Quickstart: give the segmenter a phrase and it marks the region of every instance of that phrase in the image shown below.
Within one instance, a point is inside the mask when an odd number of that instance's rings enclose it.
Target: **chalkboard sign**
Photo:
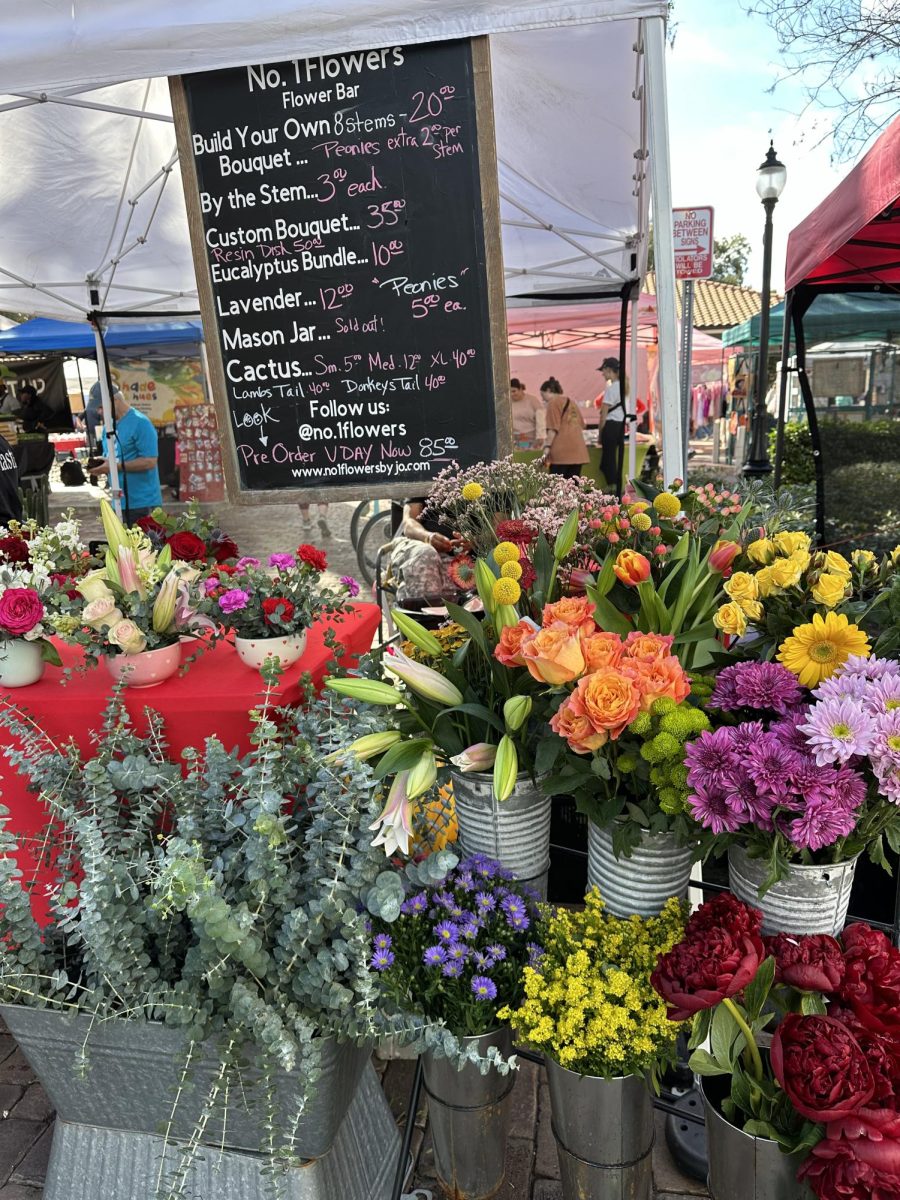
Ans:
[[[213,382],[220,413],[229,494],[235,500],[285,500],[285,491],[312,489],[334,498],[415,493],[453,459],[464,465],[509,451],[506,353],[487,44],[481,39],[351,53],[188,76],[171,82]]]

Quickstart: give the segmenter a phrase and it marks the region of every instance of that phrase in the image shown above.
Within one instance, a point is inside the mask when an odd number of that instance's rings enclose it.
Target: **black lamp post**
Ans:
[[[786,169],[776,156],[772,141],[765,157],[758,170],[756,187],[765,211],[763,277],[759,335],[759,349],[755,399],[751,418],[749,451],[742,473],[749,477],[764,477],[772,471],[768,450],[768,423],[766,405],[766,388],[769,339],[773,217],[773,211],[786,183]]]

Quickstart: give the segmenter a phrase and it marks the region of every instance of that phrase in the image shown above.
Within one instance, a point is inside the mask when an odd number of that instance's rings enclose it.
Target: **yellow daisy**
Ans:
[[[781,644],[777,658],[789,670],[796,675],[801,685],[813,688],[833,674],[852,655],[867,657],[872,654],[867,635],[854,624],[850,624],[846,615],[830,611],[823,617],[815,613],[811,623],[795,627],[793,634]]]

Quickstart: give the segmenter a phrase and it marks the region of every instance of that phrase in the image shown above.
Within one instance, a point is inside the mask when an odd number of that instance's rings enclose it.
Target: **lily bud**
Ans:
[[[385,669],[402,679],[413,692],[431,703],[452,707],[463,703],[463,696],[457,687],[438,672],[429,667],[415,662],[402,652],[391,647],[383,660]]]
[[[494,764],[493,779],[493,792],[498,802],[502,802],[510,796],[515,787],[518,773],[518,759],[514,742],[505,734],[501,739]]]
[[[497,746],[481,742],[472,745],[457,755],[450,758],[450,762],[455,766],[460,773],[487,772],[493,768],[497,752]]]
[[[390,705],[395,706],[403,703],[403,697],[400,692],[386,684],[379,681],[357,678],[333,678],[325,679],[325,686],[336,693],[371,704]]]
[[[434,755],[430,747],[423,750],[420,757],[408,772],[407,791],[408,798],[411,800],[428,791],[435,785],[437,773]]]
[[[508,730],[514,732],[520,729],[531,713],[533,703],[531,697],[525,696],[514,696],[505,702],[503,708],[504,721]]]
[[[521,619],[520,615],[514,607],[510,605],[498,605],[493,616],[493,622],[498,635],[502,634],[503,629],[509,627],[514,627],[519,624]]]
[[[396,609],[392,609],[391,614],[394,623],[403,635],[414,645],[424,653],[437,658],[443,653],[441,645],[433,633],[428,630],[414,619]]]
[[[153,630],[158,633],[165,633],[172,627],[175,617],[179,578],[178,573],[172,569],[163,581],[153,605],[151,619]]]
[[[496,582],[496,577],[485,561],[480,558],[476,560],[474,571],[476,587],[479,596],[488,615],[493,614],[495,606],[493,595],[493,589]]]
[[[370,830],[379,829],[377,836],[373,839],[372,846],[384,846],[385,855],[389,857],[399,850],[406,856],[409,852],[409,842],[412,831],[412,819],[413,807],[407,792],[408,778],[409,772],[405,771],[397,774],[390,789],[385,806],[378,818],[369,826]]]
[[[146,595],[146,590],[137,570],[136,553],[131,546],[120,546],[117,555],[116,565],[120,584],[126,593],[135,593],[143,599]]]
[[[131,542],[126,528],[116,514],[109,502],[104,497],[100,505],[102,522],[106,541],[114,557],[118,555],[119,548],[123,546],[130,548]]]
[[[394,729],[365,735],[347,746],[335,751],[324,757],[324,761],[330,763],[335,762],[349,755],[353,755],[361,761],[367,761],[372,758],[379,756],[402,739],[402,734]]]
[[[557,535],[554,546],[554,557],[558,563],[567,556],[574,546],[577,535],[579,513],[576,509],[568,517]]]

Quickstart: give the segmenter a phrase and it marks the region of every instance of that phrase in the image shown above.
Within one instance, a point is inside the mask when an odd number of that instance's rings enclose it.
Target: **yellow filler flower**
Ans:
[[[515,543],[507,541],[502,541],[494,548],[494,558],[497,564],[501,566],[508,562],[518,562],[520,558],[519,548]]]
[[[803,686],[813,688],[829,677],[851,656],[869,657],[871,650],[866,634],[854,624],[850,624],[846,615],[830,611],[823,617],[815,613],[811,623],[798,626],[779,648],[778,660],[795,675]]]
[[[504,563],[501,568],[501,577],[512,579],[518,581],[522,578],[523,569],[520,563],[516,561],[509,561]]]
[[[670,518],[676,516],[681,509],[681,502],[677,496],[669,492],[661,492],[653,500],[653,506],[661,516]]]
[[[498,605],[515,605],[521,597],[521,587],[516,580],[508,578],[500,578],[493,584],[493,600]]]

